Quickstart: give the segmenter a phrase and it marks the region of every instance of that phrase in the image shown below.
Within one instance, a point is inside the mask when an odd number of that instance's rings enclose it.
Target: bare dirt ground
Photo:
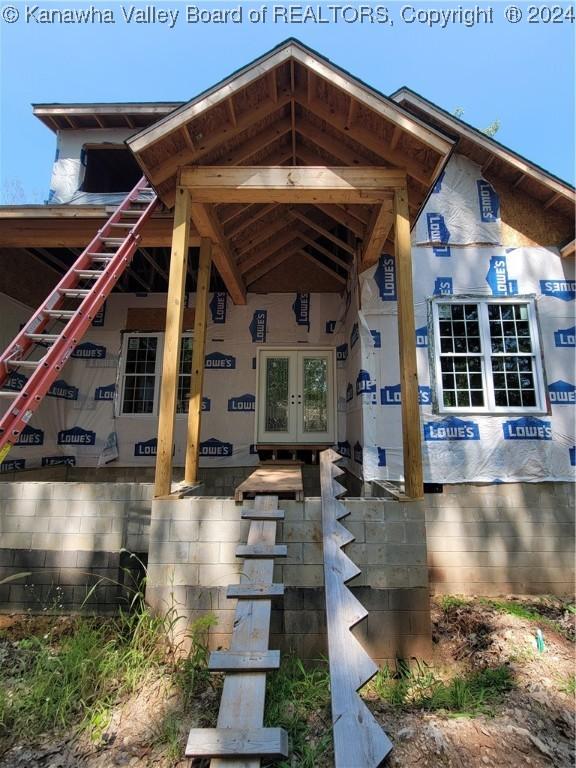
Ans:
[[[395,745],[386,765],[392,768],[521,768],[571,768],[576,764],[574,751],[575,735],[574,688],[574,616],[560,600],[512,599],[543,617],[540,621],[509,613],[479,600],[433,604],[434,659],[429,663],[435,674],[446,681],[455,675],[465,676],[476,670],[508,666],[514,687],[484,713],[465,716],[394,705],[369,690],[365,694],[369,705]],[[213,724],[218,706],[218,692],[207,688],[183,714],[181,692],[168,675],[155,672],[139,690],[116,706],[99,742],[95,743],[84,733],[61,736],[33,734],[25,741],[0,748],[0,768],[113,768],[118,765],[133,768],[187,768],[189,763],[181,757],[189,727]],[[32,631],[29,622],[14,617],[0,617],[0,659],[4,665],[16,662],[8,649]],[[325,735],[330,720],[328,708],[308,714],[308,737],[311,743]],[[297,768],[329,768],[334,763],[327,753],[312,763],[291,759],[282,765]],[[546,647],[542,653],[536,649],[535,632],[541,627]],[[51,622],[49,616],[39,621]]]

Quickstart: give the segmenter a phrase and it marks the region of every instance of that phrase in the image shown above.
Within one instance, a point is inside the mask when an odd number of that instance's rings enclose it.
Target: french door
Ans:
[[[330,444],[334,443],[335,423],[334,367],[334,350],[260,349],[258,360],[257,419],[257,444]]]

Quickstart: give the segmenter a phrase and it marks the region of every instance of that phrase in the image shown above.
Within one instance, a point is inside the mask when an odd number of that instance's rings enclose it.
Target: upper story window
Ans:
[[[156,415],[160,386],[163,346],[163,334],[128,333],[124,335],[120,374],[119,415]],[[191,373],[192,345],[192,336],[188,334],[181,337],[180,370],[177,393],[177,414],[188,413]]]
[[[533,300],[471,299],[464,300],[456,298],[452,299],[443,298],[433,301],[432,306],[435,342],[434,346],[436,389],[440,412],[543,412],[545,408],[544,386],[538,333]]]
[[[86,145],[83,149],[83,160],[85,167],[84,180],[80,191],[92,193],[104,193],[127,192],[131,190],[142,176],[142,172],[130,150],[121,145]]]

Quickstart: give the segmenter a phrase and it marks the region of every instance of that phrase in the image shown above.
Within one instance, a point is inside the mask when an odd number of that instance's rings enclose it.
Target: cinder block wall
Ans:
[[[105,579],[90,597],[85,607],[98,611],[107,610],[118,604],[122,594],[120,584],[124,577],[123,564],[134,565],[120,554],[123,548],[133,552],[147,553],[152,485],[123,483],[1,482],[0,487],[0,581],[8,577],[20,577],[0,585],[0,611],[37,610],[48,608],[77,609],[82,605],[91,587],[101,579]]]
[[[573,595],[575,583],[575,486],[570,483],[520,483],[516,484],[445,486],[442,494],[425,496],[426,531],[431,590],[435,593],[493,595],[511,593]]]
[[[402,504],[381,499],[346,499],[351,515],[343,521],[357,539],[345,551],[363,571],[350,585],[371,614],[356,630],[370,654],[379,661],[405,657],[429,655],[431,642],[424,516],[423,506],[419,503]],[[226,585],[240,581],[242,561],[235,557],[236,545],[246,541],[249,523],[240,520],[241,506],[228,499],[191,497],[178,500],[155,500],[152,506],[147,597],[154,608],[161,611],[173,611],[182,617],[181,629],[208,610],[214,612],[218,621],[211,638],[212,647],[228,646],[237,602],[226,599]],[[285,522],[279,526],[277,540],[287,544],[289,557],[276,560],[274,581],[285,583],[286,594],[272,612],[271,648],[292,649],[302,658],[311,659],[327,652],[324,604],[321,511],[320,499],[308,499],[304,502],[281,501],[279,505],[286,513]]]

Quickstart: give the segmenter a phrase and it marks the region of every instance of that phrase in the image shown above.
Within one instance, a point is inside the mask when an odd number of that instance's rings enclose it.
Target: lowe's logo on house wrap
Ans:
[[[428,331],[427,326],[423,326],[416,329],[415,333],[416,335],[416,347],[420,347],[425,348],[428,346]]]
[[[359,464],[363,464],[363,450],[362,445],[357,441],[355,445],[354,444],[353,455],[354,461]]]
[[[21,391],[24,387],[28,380],[28,378],[20,373],[15,372],[11,373],[4,386],[5,389],[13,391]]]
[[[441,192],[442,183],[444,179],[445,175],[445,171],[442,171],[442,172],[435,183],[432,189],[432,194],[436,194]]]
[[[26,461],[23,459],[13,459],[0,463],[0,473],[6,473],[11,472],[20,471],[25,469]]]
[[[352,349],[358,341],[359,339],[359,332],[358,323],[354,323],[351,331],[350,338],[350,348]]]
[[[63,380],[57,380],[52,385],[48,391],[46,396],[69,400],[78,400],[78,388],[68,384]]]
[[[92,321],[91,325],[94,327],[103,327],[105,323],[106,309],[106,301],[98,311]]]
[[[215,292],[209,304],[213,323],[218,324],[223,324],[226,322],[227,302],[227,292]]]
[[[561,348],[572,348],[576,347],[576,325],[571,328],[565,329],[560,329],[554,332],[554,342],[556,347]]]
[[[541,280],[540,283],[541,293],[544,295],[556,298],[565,301],[570,301],[576,298],[576,280]]]
[[[207,397],[203,397],[202,400],[201,408],[202,412],[207,412],[211,411],[211,399]]]
[[[256,310],[253,315],[253,318],[249,326],[252,340],[253,343],[266,343],[267,325],[267,310]]]
[[[96,388],[94,398],[95,401],[113,401],[115,397],[116,386],[113,382],[112,384]]]
[[[381,343],[381,332],[377,330],[370,330],[370,331],[373,341],[374,348],[381,348],[382,344]]]
[[[490,259],[490,266],[486,276],[486,280],[491,289],[493,296],[509,296],[518,294],[518,285],[516,280],[511,280],[508,278],[507,261],[505,256],[492,256]]]
[[[251,394],[245,394],[240,396],[231,398],[228,401],[228,405],[227,410],[230,412],[255,412],[255,396]]]
[[[569,452],[570,462],[571,466],[576,466],[576,446],[569,448]]]
[[[386,386],[380,389],[380,401],[382,405],[401,405],[401,391],[400,384],[397,385]]]
[[[80,427],[74,427],[74,428],[58,432],[57,441],[57,445],[95,445],[96,439],[96,435],[94,431],[84,429]]]
[[[552,434],[551,423],[534,417],[524,417],[514,420],[510,420],[503,423],[503,432],[505,440],[552,440]]]
[[[432,400],[432,396],[431,387],[423,385],[418,387],[418,399],[419,405],[427,405],[431,404]]]
[[[554,405],[574,405],[576,402],[576,386],[568,382],[562,380],[558,380],[550,384],[548,388],[550,397],[550,402]]]
[[[436,277],[434,285],[433,295],[453,295],[453,281],[452,277]]]
[[[378,288],[380,297],[382,301],[397,301],[397,296],[396,283],[395,264],[394,257],[384,254],[379,259],[378,265],[374,274],[374,279]]]
[[[436,422],[428,422],[424,424],[424,437],[425,441],[457,441],[480,440],[480,437],[478,424],[473,421],[463,420],[456,417],[449,417]]]
[[[354,394],[354,389],[351,383],[348,383],[346,390],[346,402],[348,402],[352,401]]]
[[[219,352],[215,352],[205,356],[205,367],[208,369],[236,369],[236,358]]]
[[[85,342],[77,346],[71,354],[71,358],[78,359],[105,359],[107,352],[106,347],[89,342]]]
[[[44,431],[28,425],[24,427],[15,444],[19,446],[39,446],[44,444]]]
[[[42,467],[49,466],[62,466],[60,465],[76,467],[76,460],[74,456],[49,456],[47,457],[42,457],[41,463]]]
[[[233,452],[233,445],[227,442],[223,442],[215,438],[212,438],[200,443],[200,455],[206,457],[225,457],[232,456]]]
[[[305,326],[310,329],[310,293],[296,293],[296,299],[293,304],[292,307],[297,325]]]
[[[480,214],[481,221],[485,223],[492,223],[497,222],[499,215],[499,199],[497,193],[489,183],[483,179],[478,179],[476,182],[477,186]]]
[[[357,396],[365,394],[376,393],[376,383],[368,371],[361,369],[358,374],[356,381],[356,392]]]
[[[336,322],[335,320],[331,320],[326,322],[325,327],[325,333],[328,334],[332,334],[335,332]]]
[[[338,442],[338,448],[337,446],[338,453],[344,457],[351,458],[351,447],[348,441]]]
[[[134,456],[138,457],[142,457],[157,456],[157,438],[153,438],[147,441],[135,443],[134,448]]]
[[[348,357],[348,345],[349,344],[345,343],[336,347],[336,357],[337,361],[346,361]]]
[[[387,466],[386,449],[381,447],[377,447],[378,462],[377,465],[379,467],[383,467]]]
[[[450,232],[447,228],[443,214],[432,212],[426,214],[427,220],[428,241],[445,244],[450,240]]]

